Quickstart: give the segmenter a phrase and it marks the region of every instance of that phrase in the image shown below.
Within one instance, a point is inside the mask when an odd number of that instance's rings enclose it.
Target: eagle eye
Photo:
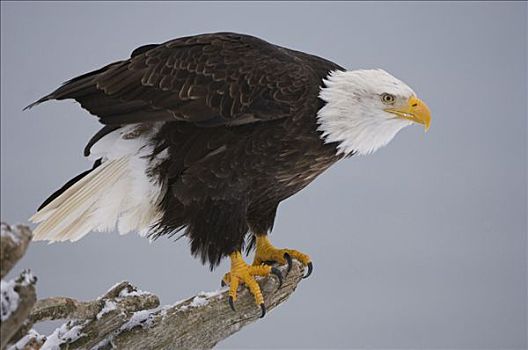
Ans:
[[[387,104],[391,104],[395,102],[395,96],[388,93],[384,93],[381,95],[381,99],[383,103]]]

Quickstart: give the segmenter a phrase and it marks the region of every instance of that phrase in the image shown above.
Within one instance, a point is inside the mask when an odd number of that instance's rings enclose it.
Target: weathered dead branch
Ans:
[[[56,297],[40,300],[35,303],[34,280],[28,273],[23,281],[30,290],[16,288],[21,304],[25,303],[23,317],[12,314],[7,321],[16,323],[9,332],[4,333],[4,322],[2,322],[2,350],[8,342],[11,349],[109,349],[142,349],[211,348],[246,325],[258,320],[261,311],[255,304],[252,296],[245,287],[240,288],[235,313],[229,306],[227,289],[211,292],[202,292],[192,297],[174,304],[160,307],[158,297],[148,292],[141,291],[127,282],[118,283],[102,296],[92,301],[80,301],[65,297]],[[267,310],[271,310],[287,299],[296,288],[303,275],[303,266],[294,260],[291,272],[286,276],[286,267],[278,267],[285,278],[280,289],[276,277],[262,278],[259,283],[263,291]],[[60,319],[67,321],[47,337],[41,336],[30,328],[34,323]],[[11,245],[5,252],[6,256],[20,258],[25,251],[29,240],[20,239],[19,245]],[[30,230],[26,227],[14,229],[3,223],[2,240],[16,231],[31,235]],[[9,259],[2,258],[2,272],[5,260],[10,268],[15,264]],[[24,244],[23,249],[18,246]]]
[[[12,227],[4,223],[0,223],[0,278],[3,279],[7,274],[20,259],[24,255],[27,248],[32,237],[32,234],[30,230],[27,226],[19,225]]]
[[[27,227],[19,225],[16,228],[0,222],[0,248],[1,254],[0,258],[1,284],[1,302],[0,349],[4,349],[7,343],[12,339],[16,341],[19,337],[23,335],[23,330],[28,330],[31,326],[30,321],[27,320],[31,310],[36,300],[35,286],[36,278],[32,276],[29,271],[24,271],[17,278],[7,281],[2,280],[24,254],[31,239],[31,232]]]

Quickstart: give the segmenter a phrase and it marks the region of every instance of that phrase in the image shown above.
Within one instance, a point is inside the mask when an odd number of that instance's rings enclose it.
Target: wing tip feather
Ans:
[[[29,110],[38,105],[42,103],[50,100],[54,98],[52,95],[47,95],[30,104],[23,108],[23,111]]]

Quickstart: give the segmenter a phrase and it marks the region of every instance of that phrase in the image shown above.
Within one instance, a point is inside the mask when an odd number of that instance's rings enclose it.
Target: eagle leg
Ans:
[[[240,282],[244,283],[248,288],[255,299],[256,304],[260,306],[261,312],[261,317],[264,317],[266,310],[264,303],[264,298],[260,287],[256,281],[254,276],[268,276],[272,274],[277,276],[279,280],[279,289],[282,284],[282,275],[278,269],[267,265],[248,265],[243,259],[240,250],[230,254],[229,256],[231,260],[231,268],[230,272],[225,274],[222,281],[222,284],[229,284],[229,303],[234,312],[235,310],[234,303],[237,298],[237,292]]]
[[[296,250],[288,249],[279,249],[272,245],[267,235],[256,235],[256,248],[255,257],[253,262],[253,266],[259,266],[271,262],[275,262],[281,264],[281,265],[288,264],[288,272],[290,271],[292,264],[292,258],[297,260],[307,267],[308,271],[304,278],[306,278],[311,275],[313,269],[313,265],[309,256]]]

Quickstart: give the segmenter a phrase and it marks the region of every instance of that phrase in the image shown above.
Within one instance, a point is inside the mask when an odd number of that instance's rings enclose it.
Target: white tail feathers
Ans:
[[[147,175],[150,163],[146,156],[153,149],[145,144],[145,138],[130,139],[122,136],[131,131],[123,128],[104,137],[100,142],[105,145],[108,152],[103,152],[100,147],[98,156],[102,156],[103,160],[102,164],[90,172],[35,214],[29,219],[35,223],[40,223],[34,231],[34,240],[65,241],[76,241],[92,231],[108,232],[117,228],[121,235],[136,230],[141,235],[145,235],[153,224],[162,217],[158,207],[159,201],[162,197],[162,186]],[[120,148],[120,152],[115,151]]]

